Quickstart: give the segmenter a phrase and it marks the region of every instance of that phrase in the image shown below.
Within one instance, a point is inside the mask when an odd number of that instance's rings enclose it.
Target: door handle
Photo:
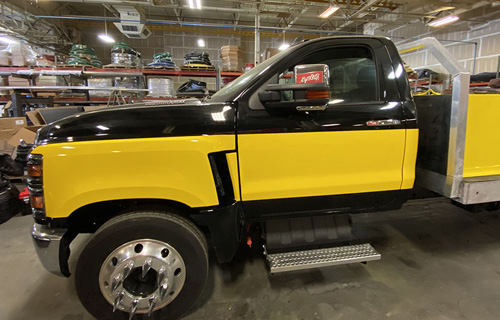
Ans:
[[[369,126],[390,126],[397,125],[401,124],[401,121],[396,119],[387,119],[383,120],[371,120],[366,122],[366,125]]]
[[[297,106],[296,109],[298,111],[322,111],[326,110],[327,106],[326,103],[325,105],[313,106]]]

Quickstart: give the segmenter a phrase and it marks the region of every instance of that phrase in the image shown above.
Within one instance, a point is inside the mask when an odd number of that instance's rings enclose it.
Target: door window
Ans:
[[[312,54],[284,70],[277,75],[277,83],[294,83],[294,76],[293,72],[295,65],[304,64],[325,64],[329,66],[330,74],[330,94],[331,104],[345,104],[380,101],[380,89],[378,83],[376,64],[371,50],[365,47],[338,47],[319,51]],[[281,94],[284,100],[291,97],[291,92]],[[261,109],[260,106],[254,105],[256,108]]]

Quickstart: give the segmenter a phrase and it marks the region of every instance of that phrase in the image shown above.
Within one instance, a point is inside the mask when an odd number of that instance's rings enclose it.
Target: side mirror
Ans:
[[[324,64],[311,64],[309,65],[297,65],[294,69],[294,77],[295,83],[283,84],[270,84],[265,87],[265,91],[258,94],[260,100],[268,111],[283,111],[287,112],[300,111],[322,111],[326,109],[330,98],[329,77],[329,67]],[[291,91],[293,94],[293,100],[287,100],[283,101],[282,96],[284,91]]]

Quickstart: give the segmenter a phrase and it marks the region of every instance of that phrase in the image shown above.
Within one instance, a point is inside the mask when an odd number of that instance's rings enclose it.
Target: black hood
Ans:
[[[185,101],[185,104],[167,105],[156,105],[140,104],[123,107],[105,109],[77,114],[52,123],[40,129],[35,143],[36,145],[77,141],[146,138],[177,136],[186,136],[208,134],[235,134],[235,113],[234,106],[230,104],[212,103],[203,103],[199,101]]]

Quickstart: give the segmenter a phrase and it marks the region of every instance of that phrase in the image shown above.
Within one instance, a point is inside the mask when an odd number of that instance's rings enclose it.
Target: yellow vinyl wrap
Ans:
[[[357,193],[396,190],[401,189],[403,172],[414,170],[414,159],[410,159],[403,171],[403,160],[405,153],[405,129],[395,130],[373,130],[259,134],[238,135],[238,145],[242,201]],[[416,151],[406,150],[408,156],[415,157]],[[412,171],[412,176],[404,183],[405,187],[409,186],[414,174]],[[410,148],[417,148],[415,143]]]
[[[500,175],[500,149],[498,146],[500,139],[500,95],[496,94],[471,94],[469,97],[464,162],[464,166],[463,177],[473,177],[495,175]]]
[[[215,135],[213,136],[199,136],[114,140],[62,143],[39,146],[31,152],[43,155],[43,176],[45,203],[47,216],[53,218],[61,218],[69,216],[73,211],[85,205],[110,200],[151,198],[177,201],[192,207],[203,207],[217,205],[218,201],[211,168],[209,163],[208,154],[214,152],[235,150],[235,135]],[[234,160],[230,172],[234,173]]]
[[[401,189],[409,189],[413,188],[415,177],[416,157],[417,159],[418,143],[419,133],[418,129],[406,129],[406,137],[405,152],[403,166],[403,178],[401,186]]]

